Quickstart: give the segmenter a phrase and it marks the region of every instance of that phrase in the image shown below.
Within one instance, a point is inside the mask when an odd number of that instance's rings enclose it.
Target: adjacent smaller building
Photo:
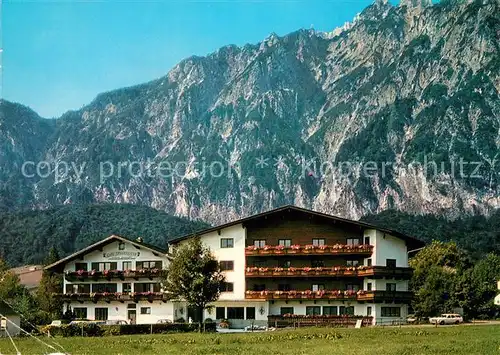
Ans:
[[[497,282],[498,295],[497,295],[494,300],[494,304],[500,306],[500,280],[498,281]]]
[[[27,265],[11,269],[10,271],[19,276],[19,280],[21,285],[25,286],[29,291],[29,292],[34,293],[38,288],[42,278],[43,274],[43,265]]]
[[[20,315],[16,312],[7,304],[3,301],[0,300],[0,337],[16,336],[20,334]]]

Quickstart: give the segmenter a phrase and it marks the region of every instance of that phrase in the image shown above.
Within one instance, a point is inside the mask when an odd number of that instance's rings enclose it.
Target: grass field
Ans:
[[[123,336],[96,338],[56,338],[55,341],[66,349],[70,354],[167,354],[171,355],[178,354],[186,355],[197,354],[242,354],[246,355],[309,354],[375,355],[379,354],[388,355],[427,355],[442,354],[465,355],[478,354],[483,355],[496,354],[500,355],[500,326],[455,326],[416,328],[379,328],[345,329],[307,328],[297,330],[246,334],[175,334],[144,336]],[[41,354],[54,352],[33,339],[19,339],[15,342],[22,354]],[[0,354],[16,354],[8,339],[1,339],[0,344]]]

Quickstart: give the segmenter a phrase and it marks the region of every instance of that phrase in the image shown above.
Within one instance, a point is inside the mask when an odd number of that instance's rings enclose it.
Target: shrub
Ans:
[[[60,336],[64,337],[79,336],[101,336],[102,332],[101,328],[97,324],[91,323],[84,323],[82,324],[68,324],[60,326],[53,326],[49,325],[40,327],[40,332],[45,334],[49,332],[51,336]]]
[[[190,332],[198,331],[198,324],[174,323],[166,323],[164,324],[139,324],[117,325],[105,325],[101,326],[104,335],[121,335],[144,334],[163,334],[167,333]],[[216,330],[215,323],[207,323],[204,328],[208,332],[212,332]]]
[[[198,331],[198,324],[196,323],[191,324],[183,323],[151,324],[138,324],[116,325],[99,325],[92,323],[83,324],[83,336],[107,336],[122,335],[145,334],[164,334],[169,333],[192,332]],[[44,326],[40,327],[40,331],[45,334],[48,332],[53,336],[71,337],[72,336],[82,336],[82,324],[72,324],[74,325],[52,326]],[[205,323],[204,327],[206,332],[215,332],[216,328],[215,322]]]

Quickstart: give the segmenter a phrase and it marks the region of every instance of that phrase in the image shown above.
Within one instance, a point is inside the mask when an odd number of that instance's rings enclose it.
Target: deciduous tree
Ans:
[[[221,288],[225,279],[220,269],[216,259],[207,247],[203,246],[199,238],[193,238],[185,244],[178,247],[174,252],[173,258],[168,266],[164,283],[164,288],[172,297],[184,300],[191,306],[198,310],[199,314],[199,328],[202,332],[203,316],[203,312],[210,304],[218,299],[220,294]]]

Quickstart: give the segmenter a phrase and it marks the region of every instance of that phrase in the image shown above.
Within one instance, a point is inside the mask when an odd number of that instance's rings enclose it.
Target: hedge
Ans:
[[[185,323],[149,324],[114,325],[99,325],[91,323],[84,323],[83,325],[79,324],[56,326],[45,326],[40,328],[41,333],[45,333],[49,332],[51,336],[60,336],[64,337],[79,336],[105,336],[122,335],[145,334],[161,334],[187,332],[193,332],[198,331],[198,324],[196,323],[189,324]],[[211,323],[205,323],[204,326],[206,332],[216,332],[216,322]]]
[[[48,333],[52,336],[60,336],[64,337],[79,336],[100,336],[104,334],[99,325],[91,323],[84,323],[82,324],[67,324],[60,326],[55,326],[49,325],[40,327],[40,332],[44,334]]]

